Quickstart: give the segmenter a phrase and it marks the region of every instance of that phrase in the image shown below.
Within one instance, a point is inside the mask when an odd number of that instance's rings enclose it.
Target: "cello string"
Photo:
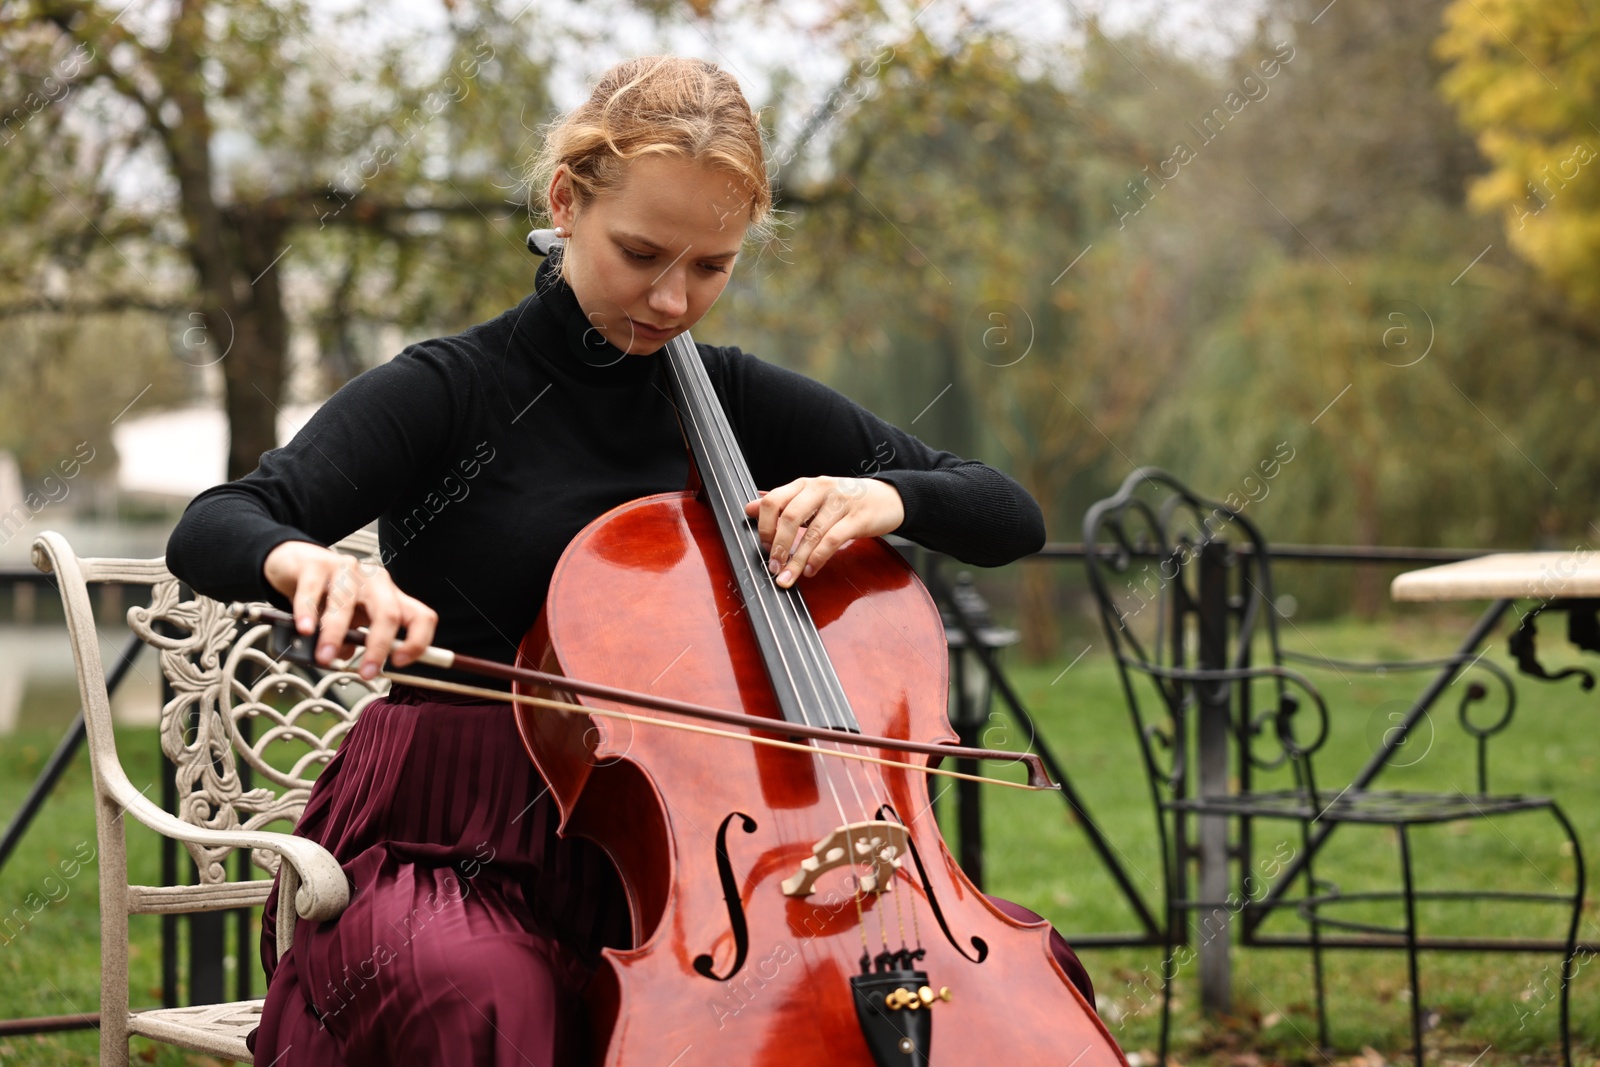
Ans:
[[[892,894],[902,950],[906,948],[905,929],[906,904],[902,894],[900,870],[897,866],[891,868],[888,889]],[[883,779],[882,772],[871,766],[864,766],[860,768],[878,811],[888,807],[887,784]],[[795,597],[790,599],[797,618],[797,629],[802,633],[819,633],[803,597]],[[823,650],[822,661],[833,684],[825,688],[826,695],[836,701],[848,704],[831,662]],[[834,741],[828,745],[841,755],[845,755],[847,747],[855,755],[866,755],[866,750],[858,743]],[[916,916],[916,902],[913,897],[910,904],[915,946],[921,948],[919,925]],[[854,789],[856,767],[847,763],[845,770]],[[880,936],[887,951],[887,934],[884,928],[885,921],[880,915]]]
[[[833,707],[835,722],[853,722],[854,717],[841,683],[820,639],[820,632],[803,597],[778,593],[778,613],[785,623],[793,644],[805,658],[819,698]],[[862,767],[868,790],[880,811],[885,804],[886,798],[880,774],[867,767]],[[844,769],[863,821],[871,821],[852,764],[847,763]],[[904,946],[904,916],[898,875],[891,878],[889,888],[894,892],[897,915],[902,933],[901,942]],[[866,755],[862,745],[845,742],[831,742],[824,746],[842,753],[847,746],[857,754]],[[712,420],[715,431],[724,436],[725,448],[736,449],[736,442],[725,439],[732,429],[725,423]],[[746,499],[755,499],[754,481],[744,488]],[[887,933],[881,930],[883,943],[887,946]]]
[[[819,698],[834,708],[836,722],[854,722],[854,716],[832,663],[820,641],[820,633],[802,596],[786,595],[763,582],[758,588],[771,589],[777,596],[777,614],[785,623],[792,643],[802,657]],[[886,798],[880,773],[862,766],[868,789],[880,811],[885,806]],[[844,770],[863,822],[871,820],[852,763],[847,763]],[[737,442],[731,439],[731,427],[724,420],[706,419],[706,423],[722,438],[726,455],[738,455]],[[893,871],[888,887],[894,894],[898,922],[904,947],[904,902],[901,896],[898,871]],[[755,499],[755,487],[746,469],[736,466],[731,475],[737,480],[742,477],[750,483],[740,487],[747,499]],[[707,402],[709,380],[691,372],[700,400]],[[843,754],[846,743],[831,742],[825,746]],[[887,950],[887,933],[880,914],[880,938]],[[867,754],[859,744],[849,746],[858,756]],[[759,554],[759,543],[753,543],[750,550]]]
[[[737,490],[736,495],[754,498],[755,490],[747,475],[730,462],[728,468],[702,473],[702,482],[718,496],[716,502],[730,518],[735,540],[740,548],[733,563],[744,570],[762,613],[770,627],[774,608],[781,608],[781,604],[771,602],[771,583],[759,581],[760,572],[752,561],[760,552],[760,546],[743,513],[743,508],[730,499],[730,488]],[[695,353],[691,367],[701,373],[684,375],[682,367],[673,366],[685,398],[702,407],[701,417],[695,424],[696,434],[707,447],[706,454],[713,457],[704,435],[708,430],[722,438],[722,456],[737,455],[737,447],[724,432],[724,426],[710,414],[715,398],[707,395],[708,380],[701,382],[704,371]],[[789,659],[790,650],[779,644],[776,649],[791,687],[799,695],[795,666]],[[800,672],[814,688],[820,689],[809,665],[802,662]],[[812,724],[806,704],[802,701],[797,707],[805,722]],[[679,348],[679,357],[686,362],[684,344]],[[730,479],[738,484],[731,487],[726,482]]]
[[[803,598],[797,595],[786,595],[773,584],[757,582],[757,589],[776,595],[776,614],[786,625],[792,645],[801,657],[804,669],[819,699],[833,706],[835,722],[854,722],[854,716],[837,675],[820,641],[820,634]],[[707,418],[699,420],[721,438],[725,455],[732,456],[740,454],[726,421]],[[862,796],[853,765],[847,762],[844,771],[863,823],[871,820],[868,807]],[[701,365],[699,375],[690,370],[688,377],[693,384],[696,398],[703,404],[715,403],[715,399]],[[734,480],[748,483],[737,486],[744,499],[756,499],[756,488],[746,469],[731,463],[728,473]],[[897,870],[892,870],[888,889],[893,893],[904,948],[904,911]],[[869,790],[881,811],[886,799],[875,773],[863,767]],[[748,532],[746,551],[753,557],[760,554],[760,544],[746,522],[734,524],[741,534]],[[880,941],[887,951],[888,943],[885,920],[879,912]],[[717,489],[726,505],[726,487],[719,478],[707,479],[702,471],[702,482],[718,481]],[[826,746],[843,756],[844,750],[840,742],[831,742]],[[860,745],[850,745],[857,755],[865,755]],[[833,789],[831,769],[825,771]],[[802,704],[801,713],[809,720],[810,716]],[[697,353],[693,364],[699,364]]]
[[[820,701],[832,705],[838,722],[853,722],[854,718],[836,675],[833,671],[803,600],[776,588],[770,581],[757,584],[765,599],[770,599],[767,610],[781,618],[790,634],[793,649],[801,659],[804,673]],[[737,445],[725,420],[708,420],[712,431],[722,438],[722,444],[729,455],[737,454]],[[754,499],[758,492],[746,469],[735,468],[729,472],[734,479],[743,483],[735,487],[743,497]],[[736,524],[752,557],[760,554],[759,535],[744,521]],[[714,394],[707,396],[708,378],[703,383],[696,374],[693,383],[702,402],[715,402]],[[743,508],[738,508],[737,515],[743,519]],[[802,705],[802,714],[809,714]]]
[[[667,343],[672,357],[668,363],[682,397],[691,407],[688,429],[702,442],[701,454],[710,457],[714,455],[711,445],[705,438],[707,430],[720,433],[719,420],[712,418],[698,378],[705,373],[697,352],[683,334]],[[763,585],[756,576],[746,535],[749,529],[742,507],[735,513],[729,500],[726,478],[730,475],[737,480],[739,473],[713,469],[700,471],[702,484],[709,496],[714,493],[724,513],[735,519],[733,526],[740,550],[730,554],[730,564],[743,570],[748,578],[747,587],[756,590],[754,609],[759,609],[771,625],[770,608],[762,595]],[[843,803],[825,762],[813,755],[814,768],[825,778],[842,826],[849,823]],[[797,690],[794,667],[780,642],[776,650],[780,665],[791,687]],[[807,725],[814,725],[802,699],[799,711]],[[722,456],[732,454],[724,440]],[[698,367],[700,375],[692,373]]]
[[[747,585],[770,627],[775,615],[789,623],[790,641],[786,644],[773,626],[773,646],[792,686],[795,667],[789,662],[788,649],[793,646],[802,656],[801,667],[816,694],[825,691],[811,664],[804,660],[804,643],[795,640],[793,621],[782,609],[784,598],[770,582],[763,582],[752,561],[761,558],[761,545],[742,508],[729,499],[728,479],[738,483],[733,487],[739,503],[756,498],[755,487],[747,469],[729,459],[726,470],[701,471],[701,480],[709,495],[717,494],[713,506],[720,504],[729,518],[739,566],[747,567]],[[736,442],[731,440],[731,427],[709,415],[715,397],[707,398],[709,382],[696,351],[691,358],[683,353],[692,351],[686,343],[678,349],[678,358],[673,368],[686,403],[699,403],[703,410],[691,423],[707,457],[715,459],[703,436],[708,430],[722,438],[722,457],[740,456]],[[862,966],[871,955],[867,939],[860,870],[853,849],[847,857],[856,880],[851,894],[863,947]],[[816,767],[826,779],[842,826],[849,825],[830,765],[820,760],[821,746],[813,746],[818,753]],[[807,699],[797,692],[797,708],[803,720],[812,722]],[[874,909],[879,918],[880,942],[888,949],[880,910]],[[856,790],[857,807],[861,807],[860,795]],[[853,717],[836,721],[852,722]]]
[[[786,623],[791,637],[791,645],[777,647],[791,681],[796,673],[803,676],[819,699],[827,700],[830,695],[827,680],[817,669],[814,656],[805,655],[812,650],[803,631],[797,631],[792,616],[793,598],[785,596],[752,561],[762,554],[758,536],[744,515],[742,504],[729,499],[729,486],[718,476],[716,487],[720,502],[731,518],[736,540],[743,542],[739,562],[754,579],[752,583],[764,614],[770,625],[775,615]],[[702,366],[694,366],[686,385],[693,388],[684,390],[709,410],[716,400]],[[728,469],[717,473],[739,483],[731,487],[741,499],[754,499],[758,494],[746,467],[729,462]],[[724,456],[739,456],[738,447],[725,420],[706,417],[701,424],[721,438]],[[806,722],[811,723],[809,706],[803,701],[798,709]],[[845,704],[840,722],[852,723],[853,717]],[[789,660],[791,650],[799,657],[799,670]]]
[[[879,811],[887,805],[886,788],[879,773],[864,767],[863,773]],[[899,872],[898,867],[892,872],[890,885],[901,933],[901,945],[905,947],[904,928],[904,917]],[[817,630],[804,598],[795,598],[797,605],[796,611],[804,616],[803,632]],[[835,699],[844,700],[841,683],[837,683],[837,675],[831,671],[831,661],[824,658],[837,685],[830,687],[831,693],[838,693]],[[857,755],[866,754],[860,744],[849,743],[848,747]],[[846,742],[832,742],[832,747],[843,756]],[[916,905],[913,899],[911,907],[914,931],[918,929],[915,912]],[[916,947],[921,947],[919,931],[915,936]],[[847,773],[854,777],[848,767]]]
[[[819,698],[837,702],[836,694],[842,689],[831,669],[824,674],[815,664],[820,643],[813,625],[808,636],[805,628],[798,625],[792,596],[784,596],[767,573],[757,571],[752,561],[761,555],[760,539],[744,514],[743,501],[757,499],[757,490],[746,466],[729,461],[726,469],[701,471],[702,484],[717,494],[717,500],[731,519],[735,539],[739,544],[738,565],[745,568],[759,606],[770,627],[776,614],[786,625],[792,646],[801,658],[800,669]],[[685,334],[668,342],[675,358],[668,361],[685,402],[699,405],[702,410],[689,421],[708,458],[713,455],[704,436],[708,431],[719,436],[724,458],[742,455],[725,419],[716,419],[712,413],[721,411],[700,358]],[[816,765],[826,780],[842,825],[849,825],[830,764],[821,761]],[[861,913],[861,875],[854,853],[850,857],[857,884],[853,894],[864,939],[865,917]],[[845,773],[863,823],[870,819],[852,772]],[[795,670],[783,642],[776,642],[776,651],[792,686]],[[875,908],[883,950],[888,951],[887,932],[881,910]],[[800,715],[809,724],[813,721],[805,699],[798,701]],[[730,501],[728,480],[735,481],[739,504]],[[840,722],[854,722],[852,714],[836,719]],[[820,662],[828,663],[824,652]]]
[[[799,595],[785,595],[773,584],[755,582],[758,598],[767,593],[778,596],[776,604],[763,604],[763,611],[770,617],[774,606],[802,660],[802,668],[820,701],[833,706],[835,722],[854,722],[854,717],[807,605]],[[680,360],[689,367],[672,366],[685,399],[697,399],[709,412],[717,401],[697,352],[688,341],[676,338]],[[727,488],[721,474],[741,483],[742,499],[755,499],[756,489],[746,466],[729,460],[727,469],[704,481],[715,481],[721,502],[728,507]],[[741,456],[727,420],[705,417],[696,421],[722,439],[724,457]],[[750,542],[739,556],[746,562],[760,554],[760,545],[748,522],[734,522],[735,536]],[[904,903],[900,891],[898,868],[891,869],[888,890],[893,891],[902,944],[904,948]],[[852,764],[846,763],[845,774],[863,822],[871,821]],[[881,811],[886,801],[880,772],[862,767],[869,791]],[[880,939],[887,951],[887,932],[880,912]],[[824,768],[832,790],[838,797],[831,768]],[[836,741],[828,744],[838,755],[844,755],[844,746]],[[858,743],[849,745],[856,755],[866,754]],[[802,701],[800,712],[809,723],[810,715]],[[730,511],[737,519],[743,516],[741,507],[737,513]],[[693,353],[693,360],[683,358],[685,353]],[[785,670],[792,670],[785,658]],[[913,914],[913,929],[918,926]]]
[[[769,579],[755,583],[765,613],[782,621],[789,637],[788,647],[779,650],[786,657],[791,647],[800,661],[800,668],[815,695],[822,703],[833,706],[835,722],[854,723],[854,717],[842,695],[842,688],[820,644],[814,623],[809,626],[801,625],[797,613],[805,610],[802,600],[778,589]],[[756,533],[744,519],[742,506],[735,511],[727,497],[727,485],[719,484],[717,488],[724,504],[738,520],[734,523],[738,535],[745,543],[741,559],[753,559],[762,553]],[[747,468],[731,462],[724,473],[740,484],[733,486],[742,499],[756,499],[756,488]],[[736,456],[740,454],[726,419],[705,418],[703,424],[721,439],[724,456]],[[701,365],[697,375],[692,369],[687,375],[697,400],[707,407],[717,402]],[[855,778],[847,769],[848,784],[865,822],[866,806]],[[809,710],[803,701],[799,710],[810,721]]]
[[[900,941],[902,948],[906,947],[904,932],[905,922],[898,867],[891,867],[888,887],[893,899],[900,932]],[[789,599],[796,617],[794,628],[801,633],[818,632],[804,599],[797,596]],[[881,776],[873,770],[863,766],[862,772],[879,811],[884,807],[887,799],[880,786]],[[827,667],[832,685],[825,686],[824,693],[836,702],[848,704],[831,663],[823,651],[823,662]],[[856,795],[858,806],[863,809],[863,821],[869,821],[856,784],[853,764],[846,764],[845,772]],[[880,912],[879,919],[880,940],[886,952],[888,947],[886,921]],[[833,741],[828,745],[841,756],[846,755],[844,742]],[[861,745],[852,743],[847,746],[857,755],[865,755]]]

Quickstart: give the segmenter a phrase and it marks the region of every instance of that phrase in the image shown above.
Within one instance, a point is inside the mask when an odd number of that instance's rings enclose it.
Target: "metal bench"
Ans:
[[[161,559],[79,558],[60,533],[44,532],[32,544],[34,566],[56,577],[66,616],[85,716],[95,794],[101,918],[101,1065],[128,1065],[130,1036],[136,1035],[210,1055],[249,1062],[246,1036],[259,1023],[262,999],[135,1011],[129,1008],[129,915],[209,912],[263,906],[273,883],[267,879],[229,880],[227,859],[238,849],[249,849],[253,866],[281,878],[277,918],[278,952],[290,950],[298,917],[324,921],[339,916],[349,900],[347,878],[333,857],[314,842],[262,828],[279,823],[291,828],[305,807],[317,771],[328,762],[366,704],[387,689],[387,681],[364,682],[352,672],[331,671],[316,677],[273,657],[268,646],[270,626],[241,624],[218,602],[199,595],[188,599]],[[150,587],[149,604],[128,609],[128,626],[158,653],[161,668],[173,694],[160,711],[161,749],[176,767],[178,815],[169,814],[133,785],[119,762],[89,583],[127,583]],[[197,865],[196,885],[129,885],[124,816],[184,844]],[[376,565],[377,537],[363,530],[335,546]],[[250,770],[248,783],[240,774],[240,759]]]

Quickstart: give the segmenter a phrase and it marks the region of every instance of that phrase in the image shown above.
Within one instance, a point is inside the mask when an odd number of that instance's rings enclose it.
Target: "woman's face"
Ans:
[[[553,225],[566,228],[563,273],[593,327],[610,343],[628,354],[656,353],[671,338],[695,325],[725,288],[748,225],[749,202],[731,175],[673,156],[645,156],[631,161],[621,185],[578,207],[565,168],[559,168],[548,191]]]

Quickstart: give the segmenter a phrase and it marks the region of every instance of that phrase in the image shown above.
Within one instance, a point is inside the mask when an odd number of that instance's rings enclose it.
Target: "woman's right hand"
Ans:
[[[303,635],[318,634],[315,652],[316,663],[330,665],[337,650],[342,657],[353,655],[353,647],[343,641],[351,626],[367,626],[368,632],[360,674],[365,679],[374,678],[391,651],[395,667],[411,663],[431,644],[438,620],[436,611],[400,590],[385,568],[307,541],[285,541],[270,551],[262,567],[267,582],[292,602],[297,631]],[[399,629],[404,628],[405,638],[395,645]]]

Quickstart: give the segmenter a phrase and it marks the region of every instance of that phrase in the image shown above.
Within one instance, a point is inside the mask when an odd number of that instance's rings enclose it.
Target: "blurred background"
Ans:
[[[595,73],[625,55],[668,50],[710,57],[736,73],[769,129],[783,224],[777,240],[748,252],[730,290],[697,333],[819,377],[936,445],[1006,467],[1042,502],[1054,540],[1075,540],[1083,509],[1138,463],[1163,463],[1211,494],[1241,493],[1278,540],[1370,545],[1567,546],[1593,533],[1596,304],[1600,299],[1600,183],[1588,174],[1600,146],[1590,17],[1579,3],[1460,0],[1135,4],[952,0],[905,4],[715,2],[341,5],[133,2],[126,5],[7,3],[0,33],[0,214],[0,553],[18,561],[39,524],[84,523],[128,551],[158,551],[171,518],[198,489],[247,472],[339,384],[419,338],[457,330],[515,304],[532,287],[523,174],[544,122],[581,99]],[[1301,595],[1306,610],[1379,609],[1383,583],[1375,573],[1348,589]],[[1034,589],[1031,653],[1049,650],[1051,589]],[[1273,453],[1295,457],[1267,494],[1241,482]]]
[[[591,78],[621,57],[666,51],[707,57],[737,75],[768,129],[781,224],[775,240],[747,249],[725,296],[694,333],[817,377],[936,446],[989,461],[1014,475],[1044,506],[1052,542],[1078,542],[1084,510],[1141,464],[1163,465],[1210,497],[1237,499],[1276,542],[1570,550],[1600,535],[1596,351],[1600,344],[1600,43],[1591,0],[1185,0],[1173,3],[1054,0],[535,0],[372,3],[10,0],[0,3],[0,564],[24,565],[35,533],[61,528],[83,555],[158,555],[184,503],[204,487],[245,474],[344,382],[418,339],[457,331],[516,304],[532,287],[525,169],[549,120],[584,98]],[[0,626],[0,748],[23,780],[75,708],[69,655],[48,599],[10,590]],[[1410,652],[1454,647],[1464,615],[1394,615],[1385,567],[1296,569],[1280,610],[1332,648],[1388,642]],[[995,612],[1022,635],[1015,659],[1047,683],[1097,639],[1079,567],[1034,565],[978,576]],[[119,697],[129,727],[155,721],[154,676]],[[1051,889],[1029,900],[1064,925],[1085,925]],[[1123,715],[1108,684],[1105,716]],[[1547,1031],[1520,1054],[1548,1051]],[[1217,1033],[1193,1030],[1191,1052]]]

